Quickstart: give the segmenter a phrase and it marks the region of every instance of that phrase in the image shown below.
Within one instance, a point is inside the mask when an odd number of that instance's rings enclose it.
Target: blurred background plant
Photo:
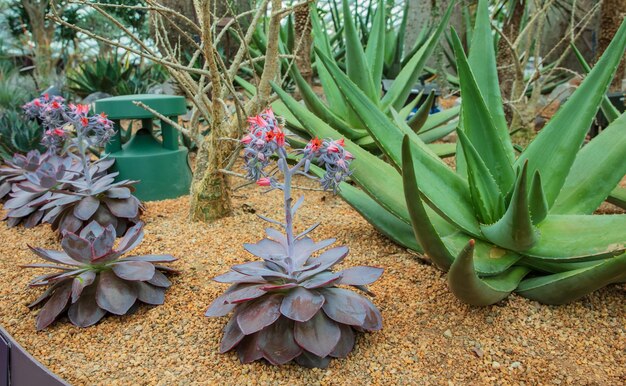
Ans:
[[[92,60],[83,62],[76,69],[69,70],[67,74],[67,85],[70,91],[83,98],[95,92],[102,92],[113,96],[146,93],[150,87],[163,82],[167,79],[167,72],[160,64],[144,64],[141,60],[134,64],[127,54],[110,53],[103,57],[97,57]]]

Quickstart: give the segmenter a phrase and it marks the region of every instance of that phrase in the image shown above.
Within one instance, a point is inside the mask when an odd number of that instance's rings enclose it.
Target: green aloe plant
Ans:
[[[626,173],[623,156],[626,152],[626,115],[621,115],[602,133],[583,147],[585,136],[599,107],[626,45],[626,22],[622,25],[609,48],[578,89],[530,145],[517,156],[512,145],[504,117],[498,82],[487,3],[480,1],[469,57],[464,53],[457,35],[452,34],[463,96],[456,170],[446,165],[402,119],[392,112],[393,120],[376,108],[368,96],[322,53],[320,58],[343,94],[389,162],[385,162],[346,139],[346,149],[355,155],[353,179],[362,189],[342,189],[342,196],[380,230],[402,245],[426,253],[438,267],[447,270],[451,291],[464,302],[475,305],[493,304],[514,291],[528,298],[551,304],[566,303],[609,284],[626,280],[626,215],[592,215],[598,206],[606,199]],[[285,99],[289,108],[305,126],[316,126],[319,134],[325,137],[336,135],[336,131],[301,105]],[[407,233],[411,223],[415,234],[412,240]]]
[[[343,1],[343,11],[344,15],[342,29],[346,49],[344,62],[339,62],[331,47],[331,41],[325,33],[314,4],[311,13],[315,47],[316,69],[325,94],[325,102],[321,100],[301,75],[295,66],[290,67],[291,74],[299,89],[306,107],[317,119],[323,121],[332,128],[335,136],[344,137],[366,150],[379,155],[381,151],[355,110],[340,89],[340,86],[323,63],[322,57],[326,57],[336,68],[345,67],[345,74],[368,98],[375,109],[391,118],[396,114],[398,119],[403,120],[440,156],[448,156],[454,154],[454,146],[450,144],[430,144],[453,131],[458,123],[459,107],[453,108],[429,116],[429,112],[434,101],[434,95],[430,95],[414,115],[409,118],[410,114],[421,97],[416,98],[411,104],[405,105],[412,88],[422,73],[426,62],[435,48],[453,9],[451,3],[438,29],[410,56],[385,95],[381,96],[381,86],[384,64],[384,55],[379,54],[385,50],[386,17],[386,8],[383,1],[379,0],[372,24],[372,30],[368,35],[365,50],[362,45],[347,1]],[[272,104],[274,111],[285,118],[288,129],[306,138],[325,135],[317,126],[298,119],[299,106],[294,109],[295,100],[289,95],[283,92],[278,92],[281,99]],[[252,95],[255,91],[254,86],[242,79],[237,80]]]

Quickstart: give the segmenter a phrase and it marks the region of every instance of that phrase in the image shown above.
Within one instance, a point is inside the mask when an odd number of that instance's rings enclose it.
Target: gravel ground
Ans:
[[[281,202],[278,192],[263,195],[253,186],[236,191],[234,216],[209,225],[187,222],[188,198],[149,203],[144,218],[147,224],[145,241],[135,253],[171,253],[180,259],[171,265],[182,272],[174,279],[164,305],[157,307],[141,306],[135,314],[122,317],[109,316],[96,326],[81,330],[62,320],[43,332],[36,333],[34,323],[36,311],[30,312],[25,305],[38,296],[39,290],[27,288],[27,283],[38,271],[18,269],[19,265],[38,261],[27,251],[27,244],[51,248],[59,248],[48,225],[32,229],[9,229],[0,224],[0,311],[0,323],[34,356],[73,385],[181,384],[356,385],[441,384],[445,385],[526,384],[618,385],[626,382],[626,286],[611,286],[571,305],[557,307],[541,305],[513,295],[500,304],[483,308],[468,307],[456,300],[447,289],[445,275],[384,238],[340,199],[324,193],[307,191],[305,205],[300,211],[297,225],[300,230],[317,221],[323,221],[313,237],[335,237],[352,250],[344,265],[373,265],[385,267],[385,274],[371,288],[377,295],[374,302],[382,312],[384,323],[383,331],[359,336],[355,349],[346,360],[333,360],[329,368],[310,370],[291,365],[279,368],[262,363],[241,366],[234,353],[218,355],[218,344],[227,318],[206,318],[202,315],[209,303],[225,289],[224,285],[213,282],[209,278],[226,271],[231,265],[252,259],[240,244],[259,240],[265,225],[252,212],[280,216]]]

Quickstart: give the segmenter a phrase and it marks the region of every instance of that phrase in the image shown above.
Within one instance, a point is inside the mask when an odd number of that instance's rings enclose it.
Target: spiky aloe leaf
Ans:
[[[411,58],[400,72],[383,98],[381,104],[384,111],[391,107],[398,111],[403,107],[413,86],[417,81],[427,61],[435,48],[438,44],[439,38],[446,27],[456,1],[451,1],[435,32],[430,36],[428,40]]]
[[[522,257],[521,255],[488,242],[480,239],[475,239],[475,251],[473,259],[474,263],[474,268],[478,275],[482,277],[493,276],[501,274],[517,263]],[[457,231],[443,236],[442,240],[450,252],[453,256],[458,255],[467,244],[472,237],[461,231]]]
[[[499,138],[506,147],[507,156],[512,164],[514,159],[514,155],[512,146],[506,145],[509,135],[503,107],[497,71],[497,65],[490,19],[489,0],[479,0],[476,15],[476,20],[473,32],[467,36],[469,40],[471,36],[471,48],[468,59],[471,68],[480,70],[473,73],[477,85],[493,120]]]
[[[527,298],[538,301],[545,304],[553,304],[557,305],[571,302],[605,286],[614,283],[626,280],[626,253],[619,256],[606,259],[597,264],[582,268],[555,274],[531,278],[522,281],[517,288],[516,293]]]
[[[550,207],[554,204],[574,162],[590,125],[596,115],[598,108],[622,57],[626,46],[626,22],[623,22],[610,44],[596,65],[569,99],[559,110],[520,156],[516,162],[518,166],[528,161],[528,167],[531,174],[538,170],[542,175],[547,202]]]
[[[332,106],[339,116],[346,117],[349,109],[344,101],[342,96],[326,69],[318,65],[316,68],[329,106]],[[313,34],[315,46],[321,49],[327,56],[332,56],[332,52],[327,34],[319,18],[318,10],[314,2],[312,2],[310,11]],[[319,63],[317,59],[315,63]]]
[[[384,55],[380,54],[385,51],[386,10],[385,0],[378,0],[376,11],[374,15],[372,26],[365,51],[366,59],[371,71],[372,81],[373,85],[381,85],[384,63]]]
[[[419,133],[419,132],[427,121],[430,111],[435,100],[435,92],[431,90],[427,98],[423,103],[415,114],[409,119],[408,124],[414,132]],[[421,97],[419,95],[416,99]]]
[[[500,218],[504,212],[504,196],[500,190],[499,186],[481,157],[463,130],[457,130],[458,137],[467,165],[468,183],[473,203],[478,217],[482,223],[491,224]]]
[[[411,145],[416,150],[412,152],[417,175],[431,182],[422,187],[422,192],[440,213],[459,226],[473,234],[479,234],[478,225],[471,209],[471,202],[467,185],[465,181],[449,169],[445,163],[429,150],[423,142],[408,127],[408,133],[392,123],[386,115],[374,107],[364,94],[335,66],[323,54],[318,53],[329,71],[346,97],[347,101],[358,114],[373,138],[397,168],[401,168],[401,147],[403,135],[408,134],[411,139]]]
[[[448,270],[450,267],[454,258],[450,253],[442,241],[427,214],[421,199],[414,168],[411,153],[409,139],[405,134],[402,145],[402,171],[404,190],[404,194],[413,227],[415,238],[424,246],[424,250],[433,263],[442,270]]]
[[[521,280],[530,270],[525,267],[512,267],[500,275],[483,279],[479,278],[474,269],[473,258],[475,240],[470,240],[456,258],[447,275],[449,287],[456,297],[468,304],[478,306],[483,306],[493,304],[503,299],[515,290]]]
[[[626,114],[622,114],[588,144],[584,146],[578,153],[561,191],[550,213],[557,214],[590,214],[599,207],[626,173],[626,163],[623,158],[626,153]]]
[[[292,66],[291,73],[296,83],[304,101],[308,108],[316,115],[328,123],[332,127],[339,131],[343,135],[352,140],[358,139],[368,135],[366,131],[355,129],[338,116],[329,108],[321,102],[320,98],[314,92],[311,87],[302,76],[296,67]]]
[[[571,261],[592,260],[619,254],[626,250],[626,239],[624,233],[626,226],[626,214],[618,215],[549,215],[538,227],[541,236],[535,246],[523,253],[529,256],[546,259],[567,262]]]
[[[537,242],[538,236],[538,232],[532,222],[528,201],[527,172],[527,164],[524,164],[518,176],[509,205],[505,213],[496,223],[487,225],[481,225],[481,229],[486,238],[497,245],[516,251],[524,251],[529,249]]]
[[[605,94],[601,103],[601,107],[602,111],[609,122],[612,122],[620,116],[619,110],[613,105],[609,99]],[[579,62],[585,73],[589,73],[591,70],[591,68],[580,51],[578,49],[574,43],[571,43],[570,46],[572,50],[575,54]]]
[[[500,191],[507,195],[513,185],[515,178],[515,174],[511,166],[513,162],[512,147],[508,134],[503,138],[492,117],[479,88],[464,52],[459,37],[453,29],[452,36],[455,53],[457,60],[457,68],[461,82],[462,102],[462,129],[482,159],[498,185]]]
[[[531,185],[528,198],[529,202],[529,207],[533,224],[536,225],[540,223],[547,215],[549,210],[539,172],[537,171],[534,175]]]
[[[352,13],[349,4],[347,0],[342,0],[344,21],[344,34],[346,45],[346,71],[349,77],[368,97],[372,101],[376,103],[380,100],[380,94],[379,89],[380,85],[374,85],[372,79],[372,75],[368,66],[366,58],[355,26],[352,19]]]

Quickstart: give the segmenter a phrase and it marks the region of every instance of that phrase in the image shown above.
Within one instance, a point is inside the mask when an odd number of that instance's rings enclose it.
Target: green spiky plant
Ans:
[[[609,48],[582,84],[548,124],[520,155],[516,156],[505,121],[499,89],[487,1],[480,1],[470,54],[467,59],[456,33],[452,34],[463,98],[456,171],[452,170],[436,156],[412,130],[396,119],[395,124],[375,109],[367,96],[326,57],[322,56],[325,65],[390,163],[375,163],[346,140],[346,147],[364,166],[355,163],[353,178],[370,197],[365,197],[361,192],[352,193],[352,204],[360,202],[365,213],[385,216],[386,223],[379,219],[375,225],[407,245],[405,221],[409,218],[421,247],[436,265],[447,271],[451,291],[464,302],[475,305],[485,305],[497,302],[514,291],[527,298],[550,304],[560,304],[575,300],[601,287],[626,280],[626,215],[592,215],[626,173],[626,163],[622,161],[626,150],[626,115],[622,115],[597,137],[581,148],[588,130],[626,47],[626,22],[621,26]]]
[[[385,48],[386,9],[383,1],[379,0],[372,26],[365,49],[361,45],[357,29],[351,17],[351,11],[347,1],[343,1],[343,36],[346,49],[345,57],[345,72],[348,76],[368,98],[376,109],[390,117],[395,109],[400,119],[407,120],[408,124],[425,142],[430,143],[452,132],[458,123],[452,120],[458,116],[459,108],[452,108],[430,116],[428,114],[434,101],[434,95],[430,95],[414,116],[408,117],[421,98],[417,97],[413,102],[405,106],[408,97],[423,71],[426,62],[434,50],[451,14],[452,3],[442,20],[438,29],[410,56],[387,92],[381,98],[381,85],[384,63],[384,55],[379,55]],[[325,94],[326,104],[321,100],[299,72],[296,66],[291,66],[291,74],[308,109],[317,117],[333,128],[339,136],[349,139],[361,147],[376,154],[380,154],[380,150],[344,94],[340,90],[340,86],[322,63],[321,56],[327,56],[338,69],[344,66],[336,59],[329,39],[324,31],[316,9],[313,4],[311,12],[316,58],[316,69]],[[291,96],[279,92],[280,100],[272,104],[273,110],[284,117],[288,128],[303,137],[308,138],[325,136],[316,127],[298,119],[297,114],[291,106],[294,102]],[[432,148],[441,156],[448,156],[454,153],[454,147],[449,144],[431,144]],[[249,93],[255,93],[254,86],[241,79],[237,80]]]

